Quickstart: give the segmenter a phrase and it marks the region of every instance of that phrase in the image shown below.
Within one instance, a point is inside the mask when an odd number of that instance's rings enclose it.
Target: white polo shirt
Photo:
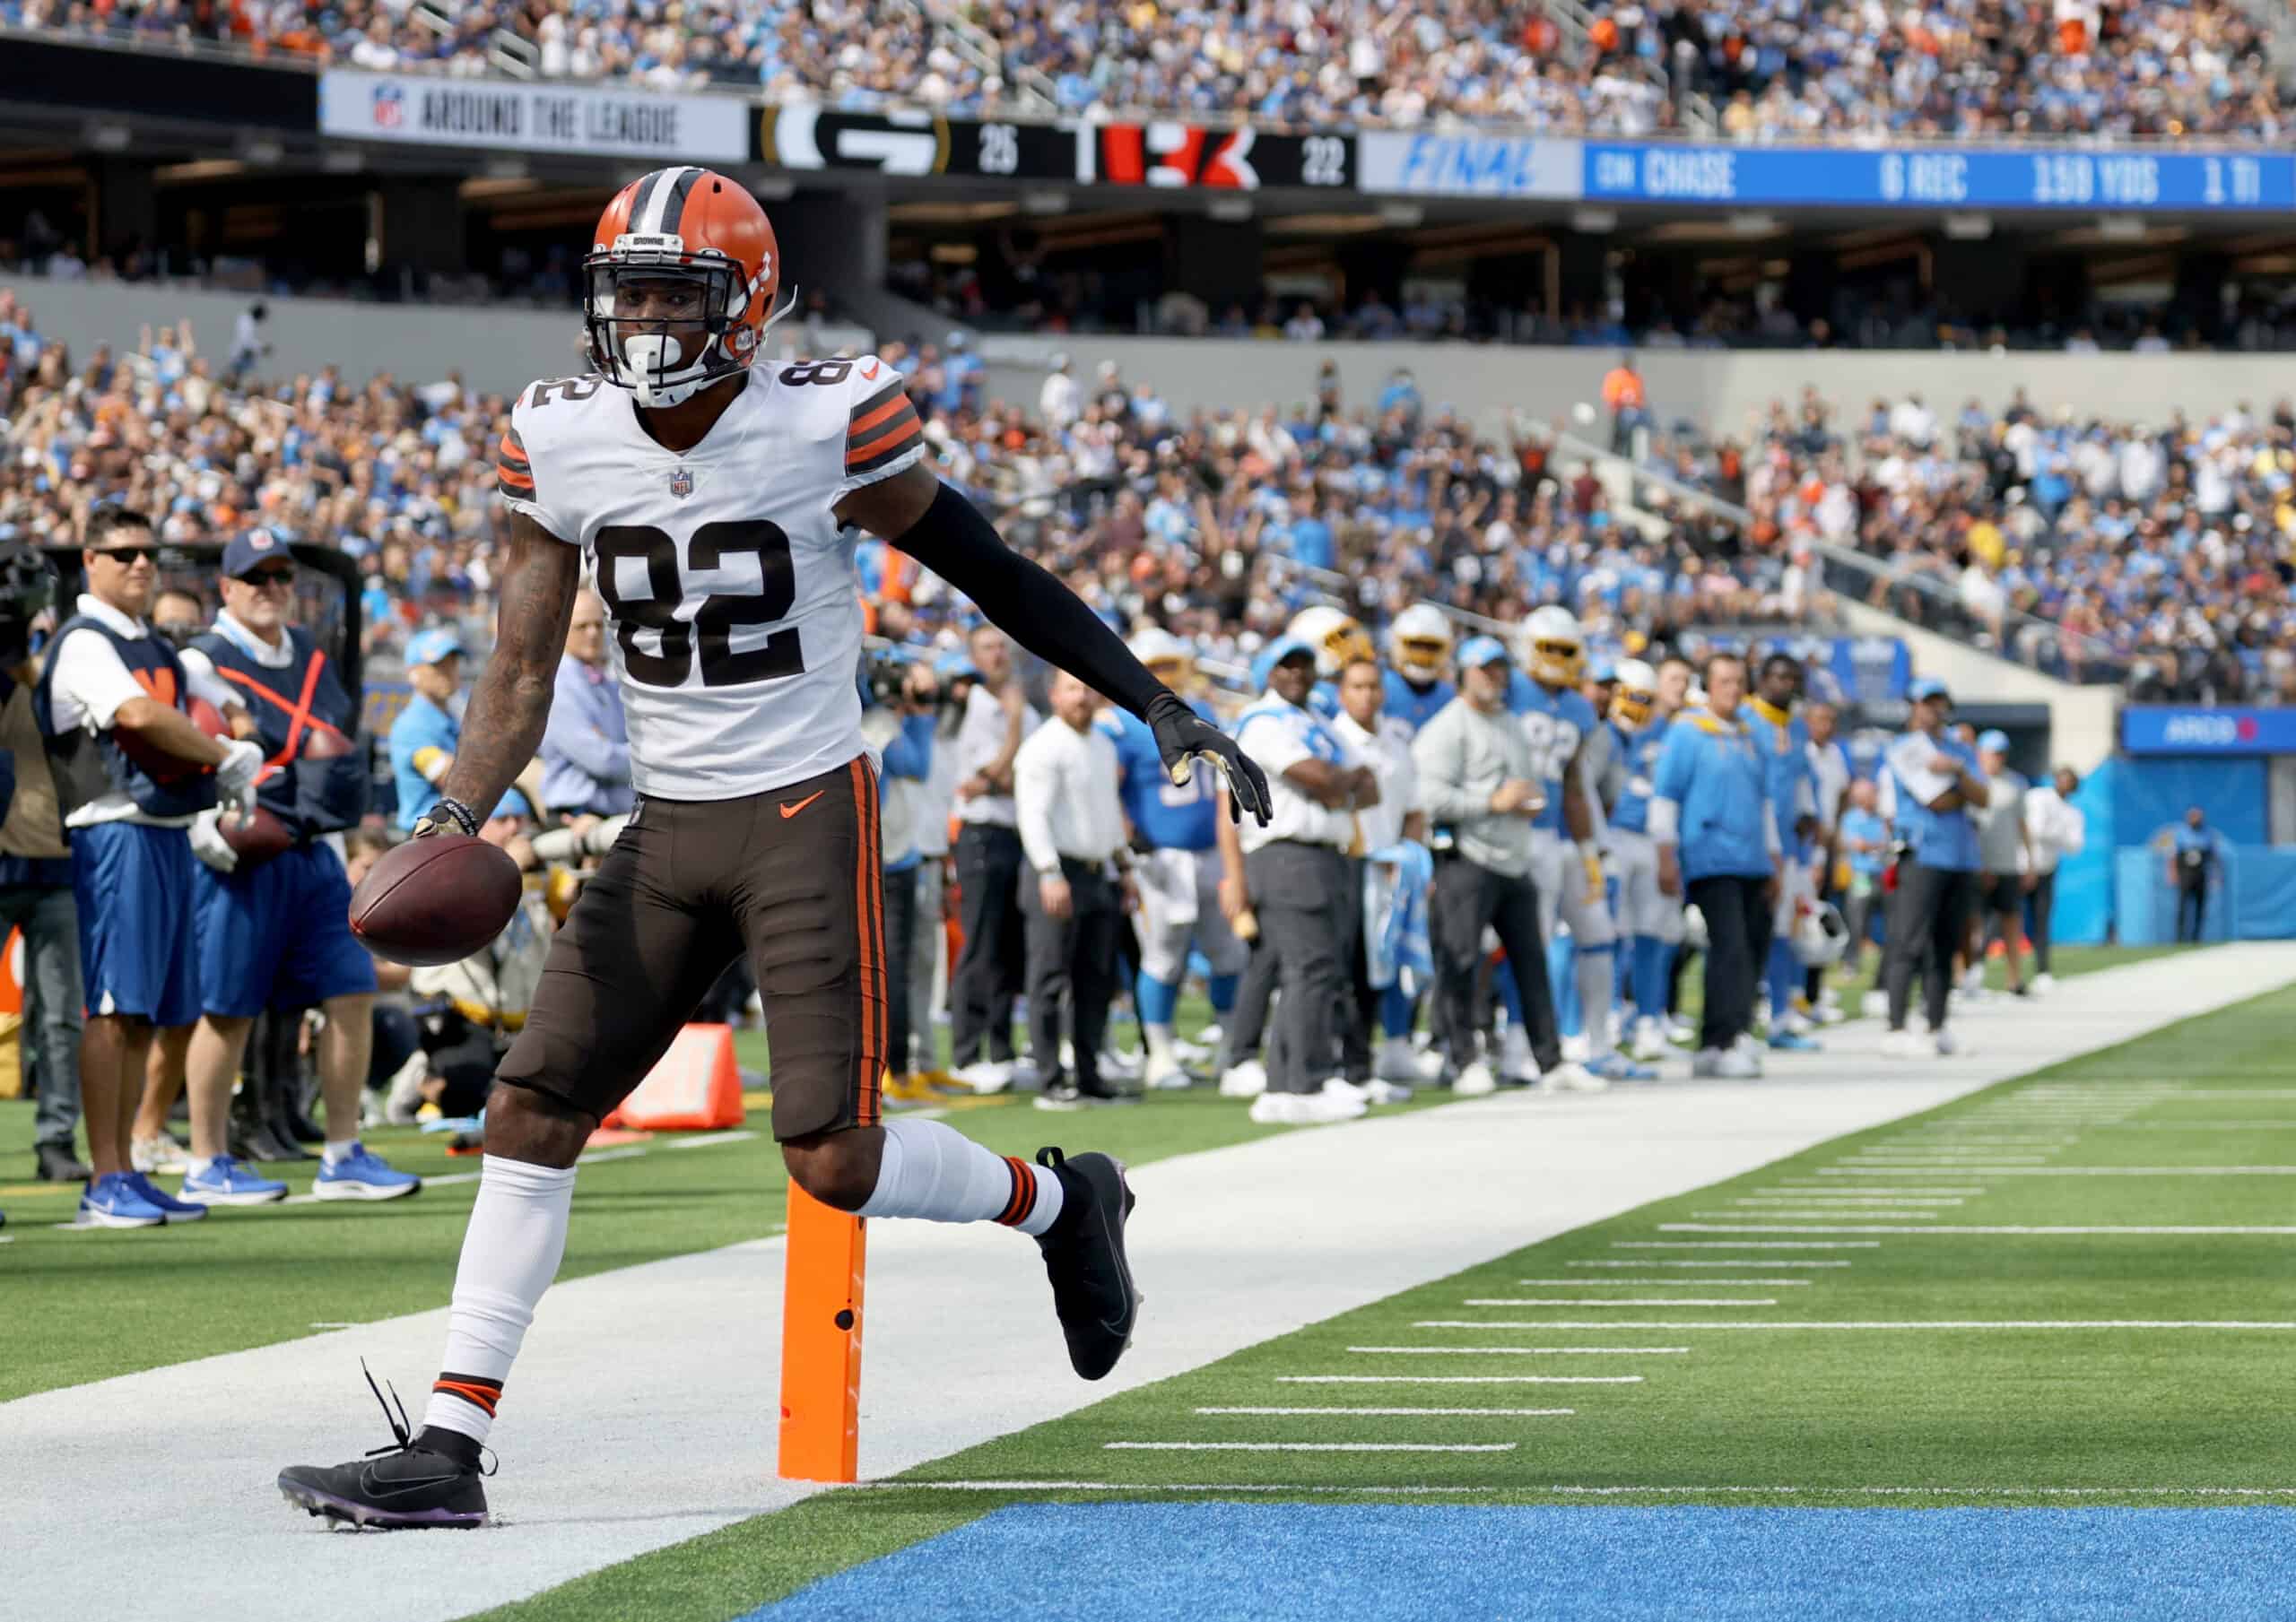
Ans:
[[[965,714],[956,738],[955,754],[959,784],[970,779],[1002,753],[1006,733],[1006,720],[1001,702],[984,684],[976,683],[969,696]],[[1012,795],[990,794],[956,800],[956,818],[965,824],[1017,828],[1017,812]],[[1037,731],[1044,717],[1031,707],[1023,707],[1022,733],[1024,739]]]
[[[1353,812],[1367,854],[1400,841],[1405,817],[1421,807],[1416,767],[1411,753],[1411,729],[1396,716],[1378,716],[1376,730],[1367,730],[1344,713],[1329,724],[1344,742],[1356,750],[1378,780],[1379,803]]]
[[[1328,846],[1344,852],[1352,846],[1355,829],[1352,815],[1345,810],[1325,807],[1283,778],[1283,772],[1304,760],[1322,758],[1309,742],[1318,729],[1339,741],[1339,768],[1346,770],[1361,763],[1352,749],[1328,725],[1306,708],[1287,704],[1270,690],[1255,702],[1237,735],[1238,745],[1263,768],[1271,786],[1271,816],[1265,828],[1247,815],[1238,828],[1246,854],[1283,840]]]
[[[1107,734],[1090,725],[1081,733],[1057,716],[1037,728],[1023,742],[1015,757],[1013,771],[1018,827],[1028,864],[1039,874],[1057,874],[1062,858],[1099,864],[1108,862],[1123,847],[1126,835],[1118,788],[1118,765],[1114,742]]]
[[[92,735],[110,729],[118,710],[131,699],[150,696],[106,638],[83,629],[52,646],[47,654],[51,664],[48,698],[51,723],[58,733],[82,727]],[[133,821],[158,827],[187,827],[196,817],[157,818],[142,811],[126,793],[105,793],[78,807],[65,820],[68,828],[111,821]],[[75,613],[98,621],[129,640],[147,638],[153,634],[146,622],[130,616],[84,592],[76,598]],[[191,696],[205,698],[220,709],[237,701],[208,664],[204,675],[186,666],[187,686]]]

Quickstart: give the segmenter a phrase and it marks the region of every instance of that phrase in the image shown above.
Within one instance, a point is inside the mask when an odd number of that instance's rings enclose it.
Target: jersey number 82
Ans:
[[[595,540],[598,588],[614,618],[627,677],[650,686],[683,686],[698,661],[704,687],[731,687],[802,673],[805,664],[796,628],[772,632],[760,645],[736,652],[732,644],[735,628],[770,625],[782,619],[796,601],[790,538],[778,525],[764,520],[714,521],[700,526],[685,544],[685,567],[698,570],[718,570],[733,558],[755,557],[762,581],[758,593],[717,593],[706,597],[690,620],[678,617],[686,595],[677,542],[665,532],[648,525],[615,525],[600,530]],[[647,595],[625,596],[617,565],[625,559],[644,566]],[[657,648],[642,646],[639,632],[653,632]]]

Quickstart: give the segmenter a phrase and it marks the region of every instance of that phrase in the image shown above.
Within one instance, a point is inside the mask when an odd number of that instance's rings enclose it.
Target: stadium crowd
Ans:
[[[1568,32],[1535,0],[1396,7],[1260,0],[1233,8],[1116,0],[978,0],[917,10],[721,0],[673,8],[623,0],[447,6],[354,0],[244,0],[225,6],[174,0],[6,0],[0,22],[149,40],[225,39],[335,65],[476,74],[503,68],[553,78],[615,79],[668,91],[720,83],[864,108],[906,101],[970,112],[996,106],[1025,74],[1066,111],[1097,116],[1191,113],[1302,126],[1478,124],[1633,135],[1677,128],[1684,90],[1718,100],[1722,134],[1744,140],[1877,134],[2276,138],[2283,118],[2259,26],[2235,1],[1941,0],[1893,12],[1876,4],[1808,6],[1750,0],[1605,0]],[[958,52],[937,36],[935,13],[969,22],[977,48]]]
[[[909,965],[902,1023],[926,1041],[892,1096],[937,1097],[931,988],[945,978],[957,1085],[1027,1085],[1012,1009],[1027,994],[1036,1080],[1056,1106],[1114,1094],[1131,1063],[1155,1086],[1186,1081],[1170,1004],[1195,946],[1212,958],[1229,1086],[1271,1120],[1342,1118],[1414,1081],[1543,1077],[1567,1088],[1639,1076],[1662,1051],[1672,943],[1608,911],[1585,824],[1613,816],[1631,835],[1666,716],[1683,708],[1706,633],[1822,627],[1828,596],[1805,536],[1868,547],[1942,525],[1909,502],[1994,499],[2042,521],[1998,524],[1999,565],[2022,585],[2077,592],[2183,579],[2205,617],[2230,588],[2261,604],[2204,522],[2287,533],[2290,412],[2117,438],[2110,469],[2024,404],[1940,426],[1918,399],[1878,403],[1854,447],[1822,400],[1775,410],[1751,452],[1653,438],[1678,474],[1752,510],[1744,526],[1631,513],[1542,430],[1494,439],[1430,406],[1408,373],[1351,403],[1328,369],[1300,403],[1187,417],[1102,364],[1089,386],[1057,365],[1032,411],[983,399],[979,363],[958,343],[885,345],[926,417],[942,471],[1001,514],[1006,534],[1136,638],[1141,657],[1185,689],[1204,671],[1250,700],[1238,725],[1280,776],[1277,833],[1221,827],[1209,794],[1174,797],[1140,739],[1070,682],[1037,711],[1001,636],[894,551],[865,542],[861,569],[884,656],[865,681],[890,783],[884,865],[901,880],[887,955]],[[0,406],[12,424],[0,497],[8,602],[28,608],[47,576],[30,543],[80,543],[88,594],[9,621],[46,644],[49,677],[19,661],[12,704],[47,679],[90,719],[108,778],[49,742],[54,797],[28,796],[21,737],[13,811],[54,822],[7,859],[6,898],[35,940],[27,1068],[43,1098],[43,1174],[79,1175],[63,1070],[86,1074],[95,1221],[134,1224],[285,1196],[287,1184],[253,1167],[323,1141],[322,1197],[387,1199],[414,1185],[360,1144],[359,1125],[476,1109],[575,885],[631,808],[628,750],[598,601],[578,604],[543,754],[483,826],[534,877],[520,922],[479,957],[434,971],[373,966],[340,930],[296,944],[430,799],[457,749],[465,671],[485,656],[494,525],[486,487],[504,405],[461,386],[251,377],[259,355],[203,356],[187,326],[141,334],[132,352],[68,356],[13,294],[0,291]],[[1803,968],[1843,949],[1811,934],[1825,898],[1857,898],[1831,829],[1850,807],[1832,706],[1817,705],[1807,742],[1842,770],[1762,792],[1808,885],[1761,930],[1736,871],[1711,905],[1761,964],[1774,1045],[1805,1043],[1818,998]],[[381,743],[391,787],[370,802],[313,740],[359,732],[362,717],[328,670],[287,540],[340,549],[362,567],[370,689],[396,664],[409,689]],[[1380,941],[1291,866],[1337,867],[1351,896],[1376,850],[1409,889],[1469,860],[1476,908],[1517,934],[1513,978],[1485,984],[1477,942],[1453,930],[1415,948],[1409,915]],[[213,734],[130,707],[57,643],[165,671],[223,717]],[[168,984],[161,1040],[121,1038],[109,998],[131,940]],[[1710,984],[1700,1073],[1741,1073],[1754,986]],[[69,892],[97,941],[83,989],[65,982],[57,922],[15,901]],[[1784,655],[1734,676],[1774,724],[1815,681]],[[1144,1044],[1137,1061],[1097,1061],[1109,1002],[1129,986]],[[283,845],[249,848],[216,803],[260,790]],[[125,727],[169,757],[213,766],[204,800],[121,742]],[[1437,1001],[1428,1051],[1392,991],[1411,962]],[[963,881],[965,950],[935,964],[949,866]],[[163,543],[210,543],[213,577],[158,578]],[[1622,763],[1575,789],[1564,731]],[[1975,881],[1922,891],[1956,941]],[[230,952],[186,946],[237,906],[251,916]],[[161,880],[144,846],[187,828],[189,854]],[[2164,491],[2191,505],[2164,534],[2181,568],[2154,567]],[[1951,545],[1982,577],[1992,552],[1973,516]],[[732,1017],[754,1005],[737,965],[709,1001]],[[1731,760],[1683,758],[1678,799]],[[85,1045],[59,1031],[83,1001],[92,1012]],[[165,916],[151,898],[178,883],[194,904]],[[188,1100],[190,1145],[167,1126],[176,1093]],[[268,757],[294,773],[254,783],[248,763]],[[1908,784],[1942,768],[1918,744]],[[2106,530],[2091,511],[2138,515],[2127,529]],[[1457,614],[1496,633],[1460,639]]]

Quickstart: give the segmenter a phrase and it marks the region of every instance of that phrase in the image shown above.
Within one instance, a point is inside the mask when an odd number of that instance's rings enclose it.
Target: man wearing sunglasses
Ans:
[[[258,804],[285,825],[295,843],[265,860],[242,855],[222,838],[212,811],[193,826],[193,849],[204,864],[196,876],[201,1018],[186,1057],[193,1140],[185,1197],[212,1203],[261,1204],[285,1198],[286,1184],[260,1176],[226,1153],[230,1097],[254,1019],[266,1010],[324,1009],[327,1022],[317,1045],[327,1142],[311,1193],[319,1199],[382,1201],[416,1193],[420,1178],[391,1168],[359,1141],[361,1093],[369,1072],[376,969],[347,924],[352,889],[341,857],[325,836],[356,826],[367,808],[369,776],[364,752],[354,748],[358,706],[312,637],[291,625],[296,571],[286,543],[258,528],[232,540],[221,562],[222,612],[181,655],[195,681],[212,675],[228,685],[251,722],[265,763],[257,785]]]
[[[204,1217],[205,1206],[169,1197],[129,1165],[129,1141],[154,1028],[187,1024],[199,1013],[189,826],[223,798],[248,797],[264,758],[257,743],[213,739],[188,718],[189,679],[174,651],[144,620],[154,596],[156,545],[149,518],[120,505],[100,507],[85,523],[82,557],[87,588],[53,640],[34,700],[73,856],[88,1016],[81,1055],[83,1107],[94,1176],[79,1209],[81,1226],[136,1227]]]

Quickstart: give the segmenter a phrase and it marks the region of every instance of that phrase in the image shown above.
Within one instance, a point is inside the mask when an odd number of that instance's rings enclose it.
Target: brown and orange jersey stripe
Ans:
[[[845,455],[845,471],[848,477],[877,472],[919,447],[923,427],[897,375],[886,386],[855,407],[850,413]]]
[[[536,489],[530,462],[521,438],[515,427],[507,427],[498,446],[497,457],[498,489],[508,499],[532,500],[535,496]]]

